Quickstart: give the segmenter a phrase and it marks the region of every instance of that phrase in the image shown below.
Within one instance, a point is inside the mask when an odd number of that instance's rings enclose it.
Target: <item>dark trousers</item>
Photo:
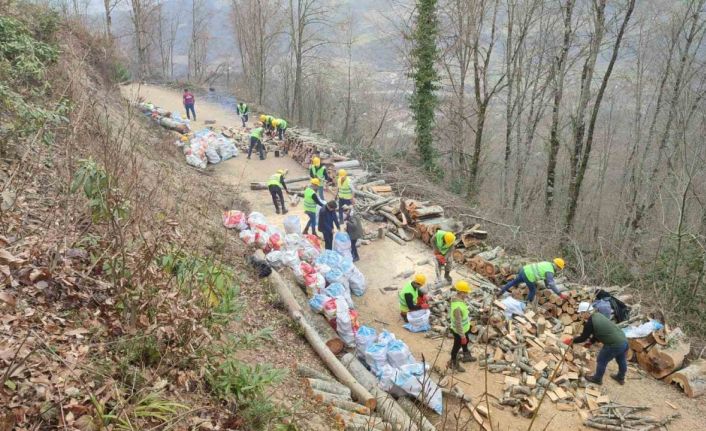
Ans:
[[[286,209],[285,201],[281,187],[274,185],[269,185],[268,188],[272,198],[272,200],[277,212],[280,212],[280,206],[283,211],[287,210]]]
[[[360,260],[359,259],[359,257],[356,244],[357,240],[355,240],[351,239],[351,253],[354,261]]]
[[[248,121],[248,114],[246,113],[241,115],[241,119],[243,128],[245,128]]]
[[[285,131],[285,129],[278,128],[277,130],[279,139],[282,140],[283,140],[284,135]]]
[[[628,344],[626,341],[624,345],[615,347],[604,345],[598,355],[596,369],[594,376],[597,380],[601,381],[607,366],[611,360],[615,359],[619,367],[618,376],[619,379],[624,379],[627,371],[627,362],[626,353],[628,349]]]
[[[194,106],[194,104],[185,104],[184,107],[185,105],[186,114],[188,119],[192,119],[191,116],[193,116],[193,120],[195,121],[196,120],[196,116]],[[190,117],[190,113],[191,111],[191,115]]]
[[[322,233],[324,238],[325,248],[327,250],[332,250],[333,238],[333,231],[323,231]]]
[[[250,159],[252,152],[254,147],[257,146],[259,152],[260,160],[264,160],[264,155],[263,146],[260,140],[254,137],[250,137],[250,144],[247,158]]]
[[[535,296],[536,290],[536,284],[527,280],[523,270],[520,270],[516,277],[505,285],[503,287],[500,291],[500,295],[504,293],[513,287],[517,286],[522,283],[526,284],[529,290],[527,298],[527,302],[530,303],[532,302]]]
[[[452,361],[456,360],[458,353],[461,348],[465,352],[469,352],[469,344],[463,345],[461,343],[461,336],[452,331],[452,334],[454,338],[454,341],[451,352],[451,357]],[[467,339],[469,338],[470,331],[465,334]],[[469,342],[470,344],[470,339]]]
[[[339,198],[338,201],[339,220],[343,220],[343,212],[344,214],[343,206],[346,205],[352,205],[352,200],[350,199]]]
[[[308,232],[309,227],[311,227],[311,234],[314,235],[316,234],[316,213],[314,212],[308,212],[308,211],[304,213],[308,216],[309,219],[306,224],[303,231],[304,234],[307,234]]]

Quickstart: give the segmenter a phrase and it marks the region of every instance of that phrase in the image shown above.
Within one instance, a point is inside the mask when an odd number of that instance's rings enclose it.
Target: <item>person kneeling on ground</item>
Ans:
[[[282,191],[284,189],[289,194],[284,176],[286,175],[287,171],[286,169],[279,169],[276,173],[271,176],[267,183],[268,189],[271,195],[277,214],[285,214],[288,212]]]
[[[568,294],[559,291],[555,284],[554,275],[555,271],[563,270],[565,266],[565,261],[561,258],[556,258],[551,262],[540,262],[526,265],[521,268],[516,277],[500,289],[497,293],[498,297],[505,293],[509,289],[523,283],[525,283],[529,290],[526,302],[530,303],[534,300],[536,291],[536,283],[539,281],[544,281],[547,287],[551,289],[556,294],[560,296],[562,300],[568,299]]]
[[[421,290],[426,283],[426,276],[423,274],[415,274],[413,281],[407,282],[403,288],[399,293],[399,301],[400,315],[405,322],[408,322],[407,315],[408,311],[414,311],[430,307],[426,302],[424,293]]]
[[[317,178],[312,178],[308,187],[304,191],[303,208],[308,218],[307,222],[302,233],[307,234],[309,230],[311,226],[311,234],[316,236],[317,216],[317,206],[325,206],[325,203],[320,199],[316,193],[320,183]]]
[[[335,224],[336,229],[340,231],[340,226],[336,212],[337,206],[336,202],[332,200],[319,210],[318,230],[323,234],[326,251],[327,250],[332,250],[334,229]]]
[[[350,237],[351,245],[351,252],[354,263],[360,260],[357,248],[357,241],[364,236],[364,231],[360,217],[353,209],[351,205],[344,205],[343,208],[344,212],[342,221],[346,223],[346,231]]]
[[[450,328],[454,339],[454,343],[451,352],[451,358],[450,365],[453,371],[458,372],[464,372],[465,370],[459,363],[457,358],[459,350],[463,350],[463,357],[460,362],[472,362],[476,360],[472,355],[468,347],[471,327],[469,308],[466,302],[467,297],[471,290],[470,285],[465,281],[462,280],[455,283],[456,294],[451,300],[449,312]]]
[[[562,341],[568,346],[577,343],[582,343],[591,340],[595,340],[603,344],[596,361],[596,369],[594,375],[586,377],[587,381],[598,385],[602,385],[602,379],[608,363],[615,358],[619,368],[618,374],[612,374],[610,377],[621,385],[625,384],[625,377],[627,370],[627,359],[626,355],[628,348],[628,344],[627,339],[624,333],[616,324],[599,312],[595,312],[594,308],[587,302],[580,302],[578,309],[581,318],[584,322],[582,334],[574,338],[568,337]]]

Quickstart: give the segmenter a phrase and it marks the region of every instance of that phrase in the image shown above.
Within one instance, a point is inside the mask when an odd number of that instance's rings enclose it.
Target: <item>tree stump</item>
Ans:
[[[706,360],[702,359],[699,359],[688,366],[674,373],[667,377],[666,382],[670,384],[675,383],[680,386],[687,396],[691,398],[698,397],[706,393]]]

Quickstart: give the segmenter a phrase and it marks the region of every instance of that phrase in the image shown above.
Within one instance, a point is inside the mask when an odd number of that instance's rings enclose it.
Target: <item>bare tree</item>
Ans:
[[[115,8],[120,2],[120,0],[103,0],[104,10],[105,15],[106,35],[108,37],[112,37],[112,29],[111,31],[112,23],[112,13]]]
[[[156,29],[153,36],[158,50],[162,76],[165,77],[173,78],[174,68],[174,52],[176,41],[177,33],[180,22],[179,14],[175,13],[165,12],[164,2],[159,2],[156,8],[156,21],[155,25]]]
[[[207,66],[208,44],[210,37],[210,33],[208,29],[210,19],[206,7],[205,0],[192,0],[190,9],[191,21],[191,35],[188,50],[188,61],[189,65],[188,74],[189,79],[194,79],[200,82],[204,78]]]
[[[150,39],[151,41],[149,23],[155,8],[155,4],[154,0],[130,0],[131,11],[131,19],[133,26],[133,37],[135,49],[137,56],[137,74],[139,78],[143,78],[148,75],[150,66],[149,61]]]
[[[301,120],[303,113],[303,94],[302,94],[305,58],[309,57],[320,47],[330,42],[322,34],[322,29],[329,27],[329,17],[330,11],[322,0],[289,0],[289,9],[290,19],[288,32],[290,40],[290,47],[293,63],[293,89],[292,104],[289,111],[292,118]]]

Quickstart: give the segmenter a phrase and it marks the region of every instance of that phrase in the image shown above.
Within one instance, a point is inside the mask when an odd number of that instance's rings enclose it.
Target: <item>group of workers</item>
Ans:
[[[250,159],[254,148],[258,151],[260,160],[265,160],[265,148],[263,143],[263,139],[265,134],[272,136],[276,134],[280,141],[284,139],[285,133],[289,125],[286,120],[269,115],[261,114],[255,128],[252,129],[250,135],[250,143],[247,158]],[[236,111],[240,118],[242,123],[242,127],[245,128],[249,118],[249,106],[243,102],[239,102],[236,107]]]
[[[603,345],[597,356],[595,373],[585,377],[588,382],[601,385],[608,363],[614,359],[618,365],[618,373],[609,376],[622,386],[626,381],[628,344],[625,334],[610,317],[587,302],[580,302],[577,310],[583,322],[583,329],[580,335],[563,339],[563,343],[568,346],[585,342],[587,347],[598,341]],[[468,345],[472,326],[467,299],[472,287],[467,281],[461,280],[454,284],[455,295],[451,298],[449,306],[449,328],[454,339],[449,365],[454,372],[465,372],[460,362],[475,362]],[[529,264],[521,268],[515,278],[498,290],[497,295],[500,296],[512,289],[513,296],[518,297],[520,293],[520,284],[524,283],[528,289],[527,301],[531,303],[535,297],[538,282],[542,282],[563,300],[568,299],[568,295],[557,288],[554,278],[555,272],[565,269],[565,261],[561,258],[555,258],[550,262],[546,261]],[[425,286],[428,280],[424,274],[416,274],[399,292],[399,306],[402,319],[406,321],[408,312],[429,308]],[[437,280],[441,269],[444,269],[445,282],[451,282],[450,272],[452,251],[456,240],[455,233],[439,230],[431,239],[437,266]],[[459,362],[458,354],[462,349],[463,355]]]

